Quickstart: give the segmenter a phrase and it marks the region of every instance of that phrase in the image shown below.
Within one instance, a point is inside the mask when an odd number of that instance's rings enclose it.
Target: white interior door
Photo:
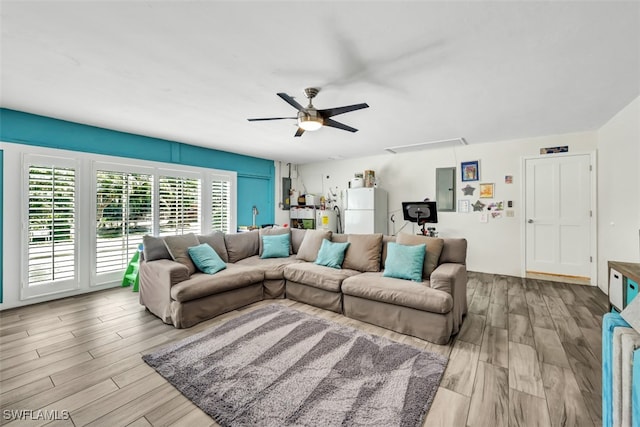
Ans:
[[[570,276],[591,277],[591,185],[590,156],[586,154],[529,159],[525,160],[526,175],[525,180],[525,207],[526,271]]]

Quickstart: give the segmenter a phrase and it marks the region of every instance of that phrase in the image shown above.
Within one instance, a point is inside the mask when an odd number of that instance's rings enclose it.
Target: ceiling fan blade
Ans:
[[[369,105],[365,103],[360,103],[362,104],[358,104],[347,106],[318,110],[318,112],[325,118],[326,118],[345,113],[369,107]]]
[[[297,119],[297,117],[275,117],[273,118],[250,118],[246,120],[251,121],[265,121],[272,120],[291,119]]]
[[[298,129],[294,136],[296,137],[300,137],[305,131],[304,129],[300,128],[298,128]]]
[[[323,122],[324,126],[333,127],[339,129],[348,131],[352,132],[356,132],[359,130],[344,124],[336,121],[329,118],[325,118]]]
[[[304,110],[304,107],[301,105],[290,96],[285,93],[277,93],[277,95],[283,99],[286,102],[295,108],[299,111]]]

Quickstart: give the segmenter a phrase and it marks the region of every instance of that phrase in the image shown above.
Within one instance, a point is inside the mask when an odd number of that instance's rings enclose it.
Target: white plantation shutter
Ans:
[[[38,285],[44,283],[74,279],[76,275],[75,227],[76,183],[76,177],[74,168],[50,166],[28,165],[28,246],[27,251],[28,267],[28,285]]]
[[[211,195],[212,210],[211,219],[212,230],[219,230],[226,233],[230,232],[230,227],[231,197],[230,199],[231,184],[229,178],[224,176],[213,176],[212,182]]]
[[[153,176],[149,174],[142,174],[102,170],[97,170],[96,175],[96,273],[101,274],[125,269],[129,261],[141,243],[144,235],[152,233],[153,223],[152,191],[153,187]]]
[[[201,210],[201,180],[196,178],[179,177],[169,176],[160,176],[158,181],[159,215],[159,232],[160,236],[176,234],[196,233],[197,234],[201,232],[200,214]]]

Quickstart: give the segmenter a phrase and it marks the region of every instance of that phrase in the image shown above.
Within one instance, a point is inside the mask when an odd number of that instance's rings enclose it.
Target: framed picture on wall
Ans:
[[[479,161],[470,161],[468,162],[461,162],[461,173],[463,182],[468,181],[479,181]]]
[[[480,198],[493,198],[494,196],[494,184],[492,183],[482,183],[484,184],[480,184]]]

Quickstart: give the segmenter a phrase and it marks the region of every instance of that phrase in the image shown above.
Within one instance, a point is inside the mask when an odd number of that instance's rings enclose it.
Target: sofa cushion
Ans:
[[[262,256],[264,249],[264,242],[263,238],[266,236],[289,235],[289,245],[288,250],[290,252],[286,254],[286,256],[290,255],[292,252],[290,241],[291,242],[290,236],[292,231],[287,227],[267,227],[259,229],[259,234],[260,238],[259,243],[259,250],[258,255]]]
[[[225,243],[228,255],[228,262],[233,263],[245,258],[258,254],[259,250],[259,230],[253,230],[248,232],[225,234]]]
[[[409,307],[420,310],[443,314],[450,312],[453,307],[453,298],[448,292],[430,288],[428,280],[418,283],[400,279],[383,277],[383,273],[367,272],[344,279],[341,290],[343,294],[396,305]]]
[[[344,234],[332,233],[330,240],[333,242],[340,243],[344,243],[348,241],[348,237],[350,237],[346,234]]]
[[[415,281],[416,282],[422,282],[423,265],[425,257],[425,245],[402,245],[391,242],[388,245],[388,251],[387,260],[383,274],[384,277],[390,277]]]
[[[262,258],[286,258],[290,255],[291,249],[290,238],[290,234],[286,234],[261,236],[261,242],[263,250],[259,256]]]
[[[316,259],[314,262],[319,265],[325,266],[338,269],[342,268],[342,264],[344,260],[345,253],[350,244],[348,242],[342,243],[335,243],[325,239],[322,243]]]
[[[382,243],[381,260],[381,269],[385,269],[385,263],[387,255],[387,253],[388,243],[392,242],[396,242],[396,236],[391,236],[385,235],[384,234]]]
[[[203,243],[200,245],[188,248],[188,253],[198,270],[202,271],[203,273],[212,275],[226,268],[226,264],[224,262],[214,249],[209,244]]]
[[[152,261],[162,259],[167,259],[171,260],[172,258],[164,242],[164,238],[145,235],[143,238],[143,256],[146,261]]]
[[[247,266],[258,269],[263,271],[265,275],[265,280],[278,280],[284,278],[284,270],[287,265],[304,262],[301,260],[296,259],[295,255],[291,255],[286,258],[261,258],[257,255],[249,257],[237,262],[235,265],[242,266]]]
[[[189,255],[188,250],[189,247],[197,246],[200,244],[195,234],[191,233],[180,235],[164,236],[164,243],[174,261],[178,262],[186,266],[189,270],[189,274],[194,274],[197,270]]]
[[[380,271],[380,263],[383,234],[349,234],[347,240],[350,244],[346,252],[343,267],[344,268],[356,270],[363,272],[375,272]]]
[[[202,273],[194,273],[188,280],[178,283],[171,287],[170,294],[172,299],[180,302],[184,302],[248,286],[257,283],[263,282],[264,278],[264,273],[257,269],[245,266],[229,265],[227,269],[221,271],[214,275],[209,275]]]
[[[423,268],[423,278],[428,279],[433,271],[438,265],[444,242],[442,238],[435,238],[419,235],[412,235],[404,233],[399,233],[396,239],[396,243],[406,245],[415,245],[426,244],[426,249],[425,262]]]
[[[291,235],[292,253],[297,254],[299,250],[306,233],[306,229],[291,228]]]
[[[312,262],[316,260],[318,253],[324,239],[330,239],[332,232],[328,230],[307,230],[303,240],[297,253],[297,258],[305,261]]]
[[[198,235],[197,238],[200,243],[206,243],[210,245],[216,252],[225,263],[229,262],[228,255],[225,243],[225,233],[219,231],[215,231],[207,235]]]
[[[442,252],[440,257],[439,264],[446,263],[451,263],[466,264],[467,241],[463,238],[443,238],[444,244]]]
[[[292,281],[332,292],[340,292],[342,281],[348,277],[360,274],[358,271],[345,269],[337,269],[318,265],[314,263],[304,262],[300,263],[287,265],[284,270],[284,276],[286,280]]]

